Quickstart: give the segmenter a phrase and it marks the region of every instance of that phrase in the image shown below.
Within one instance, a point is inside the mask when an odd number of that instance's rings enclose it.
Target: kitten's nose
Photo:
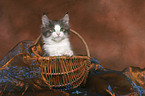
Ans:
[[[58,37],[60,34],[61,33],[57,33]]]

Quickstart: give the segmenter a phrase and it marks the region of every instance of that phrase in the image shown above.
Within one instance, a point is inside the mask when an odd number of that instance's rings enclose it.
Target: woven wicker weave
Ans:
[[[50,88],[61,89],[66,89],[77,88],[80,84],[85,83],[88,74],[90,63],[90,55],[88,47],[86,43],[82,37],[76,32],[73,30],[70,31],[80,38],[85,46],[87,51],[87,55],[89,56],[76,56],[68,57],[64,56],[46,57],[41,57],[36,51],[35,45],[32,49],[32,51],[36,56],[36,58],[26,58],[29,59],[37,59],[40,65],[41,70],[41,74],[42,78],[45,82]],[[39,39],[40,39],[41,35],[40,35],[36,41],[35,44],[36,44]]]

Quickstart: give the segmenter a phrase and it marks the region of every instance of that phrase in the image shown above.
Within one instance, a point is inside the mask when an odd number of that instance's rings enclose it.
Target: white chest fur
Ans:
[[[43,48],[48,55],[51,56],[64,56],[62,55],[72,56],[73,55],[73,51],[71,49],[70,43],[68,38],[65,38],[65,39],[59,42],[55,42],[51,41],[51,43],[49,42],[50,43],[45,42],[45,45],[44,43]]]

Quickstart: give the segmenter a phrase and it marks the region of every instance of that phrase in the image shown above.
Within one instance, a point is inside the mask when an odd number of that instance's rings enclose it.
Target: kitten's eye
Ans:
[[[48,31],[53,32],[56,30],[52,29]]]
[[[44,32],[43,31],[43,35],[46,37],[49,37],[51,34],[52,33],[48,30]]]
[[[66,29],[62,28],[59,30],[64,32],[65,30]]]

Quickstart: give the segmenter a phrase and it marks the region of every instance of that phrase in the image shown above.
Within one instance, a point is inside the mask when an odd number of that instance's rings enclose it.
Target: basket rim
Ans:
[[[47,56],[43,57],[38,54],[35,50],[35,46],[32,47],[32,52],[38,57],[36,58],[40,60],[43,59],[49,60],[50,58],[53,59],[57,59],[55,58],[60,59],[71,59],[69,58],[76,59],[74,58],[79,59],[90,59],[91,57],[84,55],[80,56],[76,55],[70,56],[72,57],[66,56]],[[33,57],[32,59],[34,59]]]

